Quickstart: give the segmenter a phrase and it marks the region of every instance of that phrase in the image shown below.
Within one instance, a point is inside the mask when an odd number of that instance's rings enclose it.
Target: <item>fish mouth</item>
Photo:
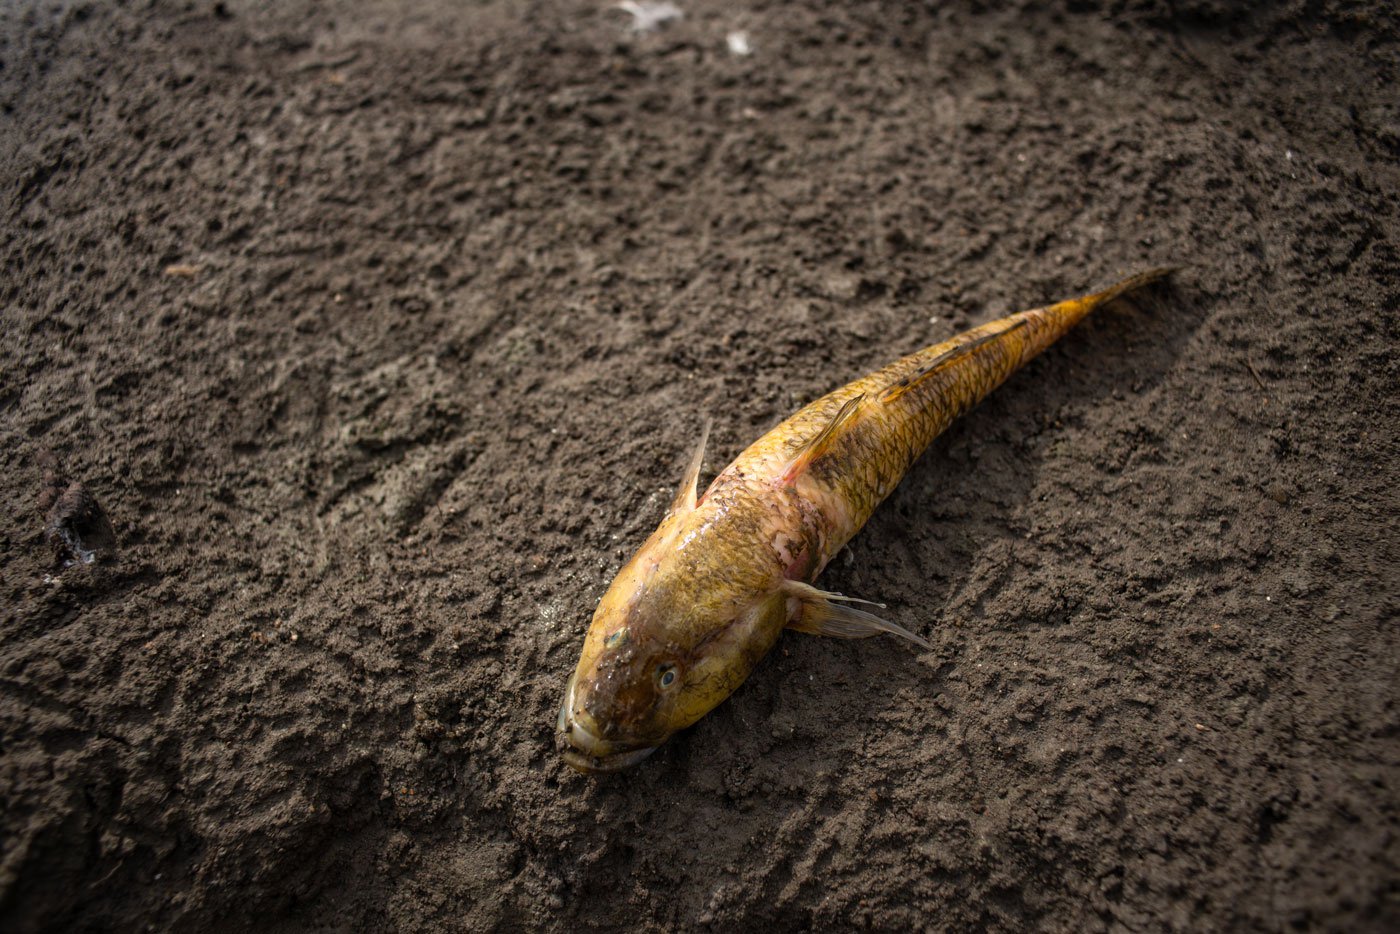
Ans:
[[[655,751],[657,745],[641,746],[629,745],[603,739],[591,731],[574,716],[574,702],[577,673],[570,677],[557,719],[555,742],[565,763],[581,773],[592,774],[616,771],[629,767],[645,759]]]

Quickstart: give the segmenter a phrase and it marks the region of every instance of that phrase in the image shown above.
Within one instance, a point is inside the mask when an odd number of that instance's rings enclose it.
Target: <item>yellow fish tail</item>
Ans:
[[[1126,278],[1100,291],[1077,298],[1067,300],[1014,317],[1035,317],[1042,323],[1042,327],[1034,328],[1034,337],[1027,340],[1022,353],[1022,364],[1027,362],[1057,340],[1096,309],[1126,294],[1140,289],[1165,278],[1180,267],[1159,267]]]

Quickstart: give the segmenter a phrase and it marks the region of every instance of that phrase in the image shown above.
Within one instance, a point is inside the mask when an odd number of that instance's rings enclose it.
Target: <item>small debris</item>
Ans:
[[[295,70],[303,72],[328,69],[332,70],[342,68],[356,62],[360,56],[360,51],[351,51],[336,57],[305,62]]]
[[[752,55],[752,49],[748,33],[742,30],[736,30],[728,33],[726,37],[726,43],[730,54],[741,57]]]
[[[666,24],[683,18],[683,11],[676,5],[665,0],[639,0],[624,0],[615,5],[616,9],[622,10],[633,16],[633,21],[630,27],[631,31],[639,34],[653,32]]]
[[[1262,391],[1266,391],[1265,385],[1257,370],[1249,360],[1245,360],[1245,364],[1258,387]]]
[[[201,266],[190,264],[173,264],[165,267],[164,273],[167,277],[193,279],[200,272]]]
[[[54,549],[57,566],[63,570],[78,563],[91,564],[115,551],[115,535],[110,521],[101,507],[81,482],[69,480],[52,452],[45,451],[39,458],[43,472],[43,485],[39,497],[39,508],[46,516],[45,538]]]

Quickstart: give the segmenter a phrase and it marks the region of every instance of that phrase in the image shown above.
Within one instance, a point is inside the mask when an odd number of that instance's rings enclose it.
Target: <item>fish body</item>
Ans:
[[[957,418],[1099,305],[1166,276],[1171,270],[1160,268],[1126,279],[1100,292],[1002,318],[905,357],[812,402],[752,444],[697,497],[703,441],[663,522],[619,573],[599,602],[558,716],[556,740],[567,763],[583,772],[610,771],[640,762],[673,733],[692,724],[734,692],[786,629],[854,639],[888,632],[929,647],[922,637],[858,607],[865,602],[818,590],[813,582],[833,556],[854,536],[928,445]]]

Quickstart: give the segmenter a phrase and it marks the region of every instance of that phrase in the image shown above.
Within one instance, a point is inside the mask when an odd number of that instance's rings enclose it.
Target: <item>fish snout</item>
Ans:
[[[585,773],[597,773],[614,771],[625,768],[643,760],[655,750],[655,745],[638,746],[605,739],[599,735],[601,731],[588,715],[575,704],[577,674],[570,677],[556,723],[555,743],[565,762],[578,771]]]

